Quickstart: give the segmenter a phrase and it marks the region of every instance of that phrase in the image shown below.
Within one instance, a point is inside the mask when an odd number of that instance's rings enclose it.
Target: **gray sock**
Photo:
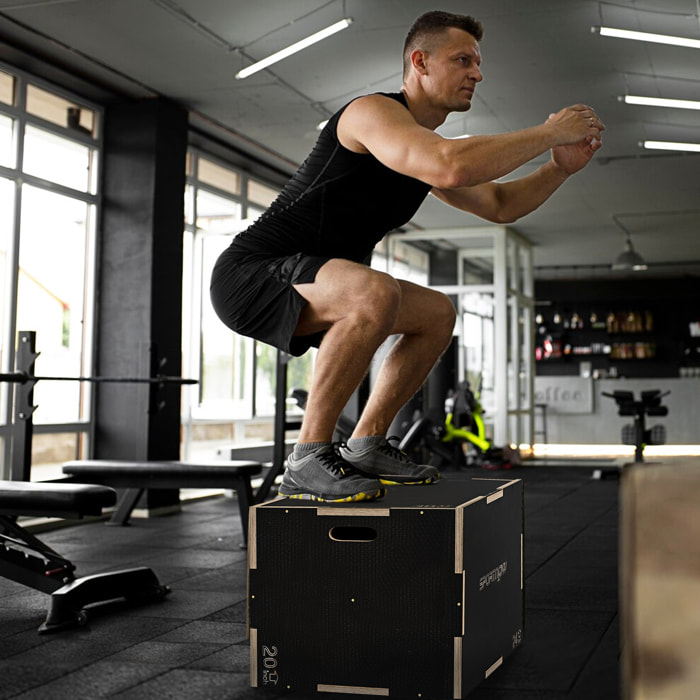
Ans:
[[[299,459],[306,456],[311,453],[316,451],[331,444],[330,442],[311,442],[309,443],[297,443],[294,448],[294,453],[295,457]]]
[[[372,436],[368,436],[357,438],[350,438],[347,442],[347,449],[360,451],[380,444],[386,437],[382,435],[376,435]]]

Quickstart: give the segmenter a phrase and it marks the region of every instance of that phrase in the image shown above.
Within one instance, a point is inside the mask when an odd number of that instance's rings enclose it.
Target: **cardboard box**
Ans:
[[[430,486],[391,487],[383,499],[365,504],[323,504],[282,498],[251,508],[249,543],[249,608],[252,686],[311,692],[330,692],[422,698],[462,698],[500,666],[523,640],[523,489],[521,480],[475,479],[462,481],[445,478]]]

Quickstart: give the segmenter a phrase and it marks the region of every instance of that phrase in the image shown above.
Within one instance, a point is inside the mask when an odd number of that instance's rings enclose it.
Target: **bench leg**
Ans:
[[[39,628],[39,633],[44,634],[61,630],[71,627],[84,625],[88,619],[84,608],[88,604],[101,603],[121,598],[131,603],[145,602],[162,598],[170,592],[169,588],[160,584],[154,572],[150,568],[139,567],[131,569],[101,573],[73,580],[51,594],[50,604],[46,620]]]
[[[10,517],[0,515],[0,575],[21,584],[50,594],[50,604],[46,619],[39,629],[42,634],[84,624],[87,619],[85,607],[94,604],[103,603],[122,598],[131,603],[147,602],[164,597],[170,589],[160,583],[152,570],[144,567],[101,573],[79,578],[74,577],[75,566],[36,537],[25,530]]]
[[[127,525],[133,510],[144,492],[145,488],[131,488],[124,491],[119,501],[116,509],[109,520],[108,525]]]
[[[56,552],[43,542],[16,523],[12,517],[0,516],[0,575],[21,584],[46,593],[51,593],[74,579],[75,566],[68,560]]]

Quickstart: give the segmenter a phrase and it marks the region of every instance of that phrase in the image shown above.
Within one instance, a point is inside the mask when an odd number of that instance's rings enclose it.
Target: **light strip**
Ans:
[[[239,71],[235,76],[236,79],[243,79],[314,44],[348,27],[352,23],[352,18],[344,18],[338,22],[273,54]]]
[[[642,32],[601,26],[602,27],[593,27],[591,31],[598,31],[601,36],[606,36],[627,39],[680,46],[692,48],[700,48],[700,40],[690,38]]]
[[[633,456],[635,451],[635,446],[603,444],[543,444],[537,443],[532,446],[535,456],[540,457],[606,457],[611,458]],[[656,446],[645,446],[644,455],[650,457],[700,456],[700,444],[677,445],[676,444]],[[521,445],[521,450],[526,446]]]
[[[686,109],[700,110],[700,101],[662,98],[627,95],[622,98],[624,102],[628,104],[664,107]]]
[[[640,144],[646,149],[652,149],[676,151],[695,152],[700,152],[700,143],[667,142],[663,141],[644,141]]]

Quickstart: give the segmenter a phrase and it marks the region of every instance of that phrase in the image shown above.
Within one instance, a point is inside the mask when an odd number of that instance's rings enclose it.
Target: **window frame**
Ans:
[[[183,277],[183,370],[187,375],[201,379],[202,367],[202,311],[209,298],[204,293],[206,277],[212,271],[204,269],[203,248],[206,239],[217,237],[233,238],[251,222],[251,213],[255,219],[265,208],[248,199],[248,184],[252,181],[278,191],[282,188],[258,176],[253,177],[243,169],[199,146],[189,145],[188,150],[185,197],[190,197],[185,209],[189,214],[184,223],[184,263]],[[271,416],[267,414],[259,415],[256,408],[257,376],[257,341],[240,336],[240,344],[245,347],[249,362],[246,368],[251,375],[245,377],[246,390],[242,399],[212,403],[202,402],[201,389],[183,398],[183,425],[188,425],[195,421],[242,421]],[[199,190],[236,203],[240,206],[241,218],[230,232],[209,232],[198,227],[197,195]],[[237,194],[198,179],[199,159],[203,159],[238,174],[241,191]]]
[[[0,371],[9,372],[14,371],[16,338],[19,330],[31,330],[17,327],[17,317],[20,240],[22,221],[22,188],[25,184],[41,190],[79,200],[86,205],[88,216],[86,223],[87,245],[85,260],[84,321],[81,342],[81,374],[92,374],[96,336],[95,319],[95,302],[98,276],[99,234],[102,206],[101,187],[104,155],[104,108],[91,100],[0,60],[0,70],[14,77],[14,99],[12,105],[0,102],[0,113],[13,119],[14,167],[0,165],[0,176],[12,182],[14,187],[13,219],[7,254],[7,277],[4,297],[5,311],[4,325],[0,329],[6,350],[3,356]],[[27,125],[31,126],[88,147],[91,152],[87,190],[82,191],[24,172],[24,144]],[[95,113],[94,135],[64,127],[27,111],[27,89],[31,85]],[[85,407],[84,418],[76,421],[34,425],[34,431],[41,434],[52,433],[76,433],[76,457],[87,450],[94,424],[94,396],[88,384],[83,399]],[[3,478],[8,478],[11,472],[12,450],[11,446],[13,385],[0,382],[0,437],[2,441],[2,465],[0,472]],[[37,338],[37,350],[41,352],[41,338]]]

